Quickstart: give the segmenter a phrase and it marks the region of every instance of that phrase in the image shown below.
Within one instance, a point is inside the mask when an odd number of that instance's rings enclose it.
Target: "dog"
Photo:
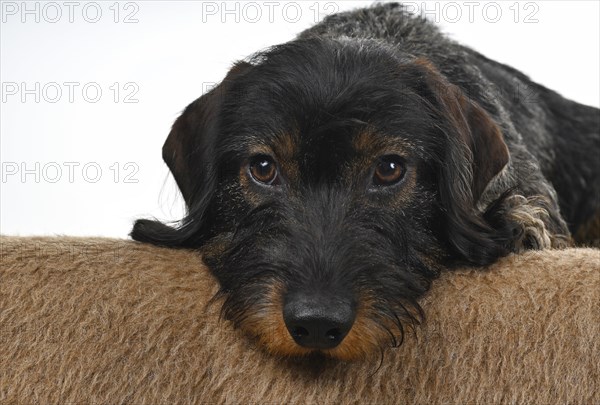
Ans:
[[[188,106],[174,124],[163,148],[163,157],[174,176],[187,206],[187,216],[175,227],[151,219],[138,219],[131,233],[133,239],[167,247],[198,249],[219,283],[223,316],[269,351],[280,356],[315,355],[347,361],[366,357],[402,342],[406,329],[414,327],[425,318],[418,302],[440,272],[460,266],[486,266],[504,256],[528,249],[564,248],[577,242],[590,243],[588,236],[600,228],[600,110],[573,102],[534,82],[519,71],[492,60],[444,36],[434,24],[393,3],[330,16],[289,42],[275,46],[235,64],[220,84]]]

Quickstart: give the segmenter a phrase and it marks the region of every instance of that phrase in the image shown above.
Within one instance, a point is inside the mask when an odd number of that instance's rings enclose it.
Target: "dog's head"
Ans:
[[[317,351],[342,359],[359,358],[390,342],[397,343],[402,339],[404,325],[420,320],[421,311],[417,301],[443,266],[455,263],[487,264],[509,251],[511,229],[494,211],[495,204],[486,212],[477,211],[476,203],[489,182],[508,162],[508,152],[499,129],[485,111],[449,82],[426,60],[403,57],[377,43],[306,39],[275,47],[233,67],[221,84],[188,106],[176,121],[163,149],[163,155],[176,180],[189,209],[180,227],[172,228],[155,221],[139,220],[131,233],[135,239],[166,246],[201,247],[206,261],[220,283],[224,315],[275,353],[295,356]]]

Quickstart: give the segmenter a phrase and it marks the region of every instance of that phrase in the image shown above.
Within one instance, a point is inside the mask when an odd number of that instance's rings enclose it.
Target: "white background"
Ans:
[[[0,233],[18,235],[47,234],[96,235],[126,238],[134,218],[145,215],[176,221],[184,211],[176,186],[161,159],[161,148],[172,123],[182,109],[215,82],[220,81],[233,62],[267,46],[285,42],[333,10],[347,10],[371,3],[363,1],[341,2],[226,2],[173,1],[99,2],[26,2],[1,2],[0,79],[2,86],[0,158],[2,162],[0,212]],[[537,81],[574,100],[599,107],[600,10],[598,1],[573,1],[415,2],[409,4],[440,24],[450,36],[492,58],[516,67]],[[103,92],[95,103],[97,87]],[[127,95],[137,103],[124,102]]]

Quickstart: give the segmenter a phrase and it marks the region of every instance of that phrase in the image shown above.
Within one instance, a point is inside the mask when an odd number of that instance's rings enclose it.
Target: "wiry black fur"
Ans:
[[[423,263],[417,253],[427,254],[431,236],[425,231],[408,233],[412,220],[376,209],[366,209],[358,205],[340,203],[351,198],[344,190],[322,188],[307,191],[307,200],[271,203],[255,208],[240,222],[225,254],[214,257],[208,254],[207,263],[213,268],[227,299],[223,308],[227,318],[241,324],[248,311],[252,311],[266,300],[267,285],[277,282],[282,283],[288,291],[308,290],[330,295],[358,300],[363,292],[369,292],[375,301],[379,323],[384,327],[391,323],[403,328],[398,319],[417,323],[421,314],[416,299],[429,288],[431,279],[438,275],[438,270]],[[389,334],[394,338],[404,332],[400,329]],[[409,238],[422,243],[413,245],[408,243]]]
[[[388,4],[329,17],[294,40],[272,48],[234,66],[222,84],[187,107],[175,124],[162,152],[187,202],[188,214],[176,228],[151,220],[137,220],[131,234],[134,239],[170,247],[204,248],[206,260],[221,284],[225,315],[240,325],[268,299],[268,287],[276,283],[289,292],[302,289],[346,296],[357,302],[366,294],[374,299],[372,316],[384,329],[395,323],[402,334],[402,321],[417,321],[421,312],[417,302],[441,269],[459,264],[486,265],[511,252],[523,249],[566,245],[567,237],[592,217],[600,205],[599,163],[600,137],[598,109],[574,103],[534,83],[518,71],[491,60],[444,37],[429,21],[407,15],[399,5]],[[417,174],[412,196],[401,203],[395,201],[405,184],[369,192],[366,187],[367,175],[350,171],[357,156],[350,141],[366,130],[395,139],[407,150],[406,169]],[[300,179],[275,189],[253,184],[243,187],[240,174],[254,145],[274,145],[282,134],[293,134]],[[506,143],[511,160],[502,160]]]

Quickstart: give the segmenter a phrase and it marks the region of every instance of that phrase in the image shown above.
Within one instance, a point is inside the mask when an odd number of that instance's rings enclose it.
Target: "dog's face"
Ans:
[[[499,230],[507,227],[494,212],[478,213],[474,206],[487,184],[508,162],[508,153],[499,130],[486,113],[448,82],[424,59],[406,59],[372,41],[358,45],[341,41],[309,39],[289,43],[258,55],[250,63],[238,63],[219,86],[190,105],[176,122],[162,152],[173,173],[190,211],[179,230],[155,223],[141,221],[134,230],[134,238],[172,246],[201,247],[206,262],[220,282],[224,316],[257,339],[272,352],[285,355],[301,355],[317,351],[343,360],[362,357],[388,343],[400,343],[405,325],[419,320],[422,314],[417,301],[443,266],[459,261],[484,265],[506,252],[507,240],[499,237]]]

